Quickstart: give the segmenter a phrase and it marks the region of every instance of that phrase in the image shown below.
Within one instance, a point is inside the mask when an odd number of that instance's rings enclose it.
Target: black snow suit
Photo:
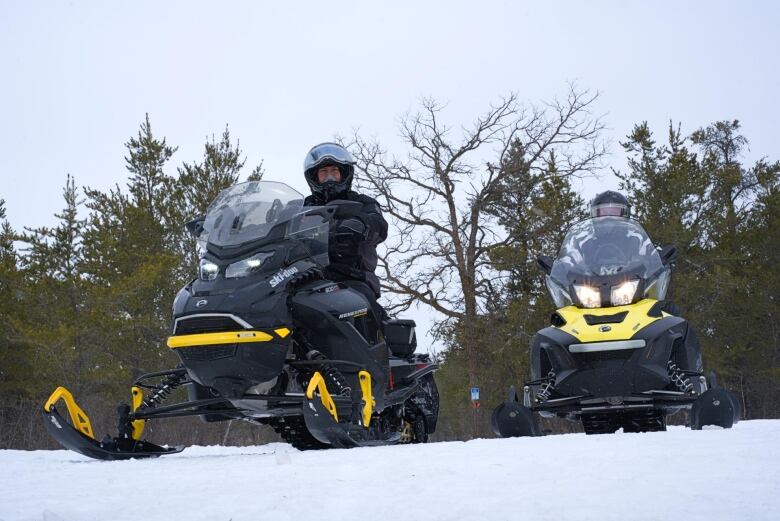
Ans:
[[[333,201],[341,200],[356,201],[363,204],[363,210],[356,216],[365,226],[365,232],[361,235],[353,234],[350,240],[349,229],[340,228],[347,220],[335,223],[335,228],[331,233],[339,236],[339,241],[331,240],[330,253],[330,263],[326,275],[332,280],[339,282],[357,281],[368,286],[373,293],[373,302],[380,294],[380,287],[379,280],[375,273],[378,261],[376,247],[387,238],[388,225],[381,213],[380,207],[376,200],[368,196],[350,190],[334,195],[329,199],[315,195],[308,196],[303,203],[307,206],[321,206]]]

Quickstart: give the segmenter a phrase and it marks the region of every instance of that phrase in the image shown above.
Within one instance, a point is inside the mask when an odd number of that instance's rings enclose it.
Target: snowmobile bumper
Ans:
[[[78,405],[73,398],[72,394],[64,387],[58,387],[49,398],[43,408],[44,423],[48,431],[56,441],[66,448],[92,458],[103,460],[120,460],[134,458],[145,458],[181,452],[184,446],[162,447],[139,439],[143,428],[143,420],[137,420],[130,423],[132,430],[131,435],[113,438],[107,437],[102,441],[97,441],[94,437],[94,433],[88,416]],[[70,418],[70,423],[60,414],[55,405],[59,401],[63,402]],[[140,403],[141,398],[136,398],[141,392],[134,388],[134,403]]]

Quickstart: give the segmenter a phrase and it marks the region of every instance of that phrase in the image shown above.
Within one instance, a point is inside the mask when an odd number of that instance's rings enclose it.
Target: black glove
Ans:
[[[351,217],[340,222],[336,228],[335,233],[338,236],[342,236],[347,235],[359,240],[365,239],[367,232],[367,227],[361,219],[356,217]]]
[[[329,249],[331,261],[351,265],[359,262],[359,244],[366,239],[367,228],[363,221],[355,217],[344,219],[331,232],[329,243]]]

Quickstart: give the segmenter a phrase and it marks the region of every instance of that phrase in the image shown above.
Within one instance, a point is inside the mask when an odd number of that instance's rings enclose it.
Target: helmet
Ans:
[[[313,194],[323,196],[327,199],[334,195],[350,190],[354,173],[355,159],[347,149],[337,143],[325,142],[312,147],[307,153],[304,162],[304,174],[307,182]],[[318,170],[322,167],[336,165],[341,173],[341,180],[337,182],[333,181],[319,182],[317,175]]]
[[[623,195],[618,192],[612,191],[606,191],[597,195],[591,202],[591,217],[616,216],[630,218],[630,206],[627,199]]]

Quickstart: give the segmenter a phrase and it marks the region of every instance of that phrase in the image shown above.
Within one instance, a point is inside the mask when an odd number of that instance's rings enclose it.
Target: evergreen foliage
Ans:
[[[779,246],[777,205],[780,164],[762,159],[749,167],[742,163],[742,155],[747,145],[738,121],[719,121],[684,137],[679,129],[670,124],[668,144],[657,146],[646,123],[638,124],[622,145],[629,158],[627,172],[616,172],[633,205],[635,216],[644,226],[657,245],[674,244],[682,251],[674,273],[669,297],[680,307],[682,313],[698,331],[702,346],[705,368],[716,372],[722,384],[741,394],[746,417],[776,416],[780,413],[778,360],[780,316],[777,304],[780,282],[776,252]]]
[[[164,345],[171,323],[171,304],[177,292],[194,275],[195,241],[185,233],[183,223],[202,212],[219,191],[237,182],[245,161],[237,144],[233,146],[227,127],[219,140],[206,141],[202,163],[183,163],[176,176],[168,174],[176,148],[154,133],[147,114],[136,135],[126,142],[127,188],[116,186],[108,190],[85,188],[82,196],[69,174],[63,191],[64,209],[55,215],[58,224],[16,233],[5,219],[4,201],[0,200],[0,389],[8,399],[0,407],[0,415],[6,424],[41,431],[41,436],[0,438],[0,446],[31,447],[47,439],[40,424],[38,408],[57,385],[65,385],[88,407],[111,414],[116,403],[129,400],[129,383],[140,374],[178,365],[178,360]],[[262,177],[262,165],[251,173],[256,178]],[[14,249],[15,240],[23,245],[19,252]],[[98,426],[113,429],[109,422]]]
[[[6,219],[5,202],[0,198],[0,392],[0,418],[17,437],[0,439],[1,447],[31,448],[48,445],[36,409],[56,385],[66,385],[86,403],[110,414],[116,402],[128,400],[128,384],[137,374],[174,366],[179,362],[162,344],[169,333],[172,302],[179,288],[194,276],[197,257],[195,241],[184,232],[183,223],[203,212],[219,191],[239,181],[247,159],[226,128],[219,138],[207,139],[200,160],[171,165],[177,149],[153,132],[148,114],[136,134],[126,142],[127,185],[107,189],[79,188],[69,174],[62,191],[63,205],[54,226],[14,230]],[[715,371],[721,383],[740,394],[747,418],[780,416],[780,261],[780,163],[763,158],[748,166],[743,159],[747,144],[738,121],[719,121],[687,135],[670,122],[665,142],[659,145],[647,123],[637,124],[621,145],[627,159],[627,169],[614,172],[632,204],[632,211],[657,245],[675,244],[680,251],[669,296],[700,334],[706,369]],[[492,168],[500,172],[499,183],[478,209],[498,226],[491,231],[502,237],[485,257],[484,295],[477,313],[468,320],[448,320],[439,330],[447,348],[440,356],[441,368],[437,375],[442,405],[439,438],[464,439],[474,434],[489,435],[489,416],[493,406],[504,399],[509,384],[521,386],[528,374],[528,347],[535,332],[547,325],[553,306],[535,259],[541,254],[555,255],[569,225],[586,216],[585,202],[572,186],[572,168],[564,168],[554,149],[534,158],[521,140],[515,139]],[[481,407],[475,411],[469,400],[469,386],[475,382],[481,389]],[[249,175],[250,181],[263,178],[262,162]],[[196,426],[190,433],[194,443],[208,431]],[[568,424],[546,425],[564,431]],[[17,435],[24,424],[29,434]]]
[[[18,255],[13,244],[17,235],[6,218],[5,201],[0,198],[0,392],[11,401],[25,394],[26,379],[25,375],[30,374],[33,358],[26,349],[17,330],[18,321],[21,316],[19,301],[22,287],[22,279],[18,267]]]

